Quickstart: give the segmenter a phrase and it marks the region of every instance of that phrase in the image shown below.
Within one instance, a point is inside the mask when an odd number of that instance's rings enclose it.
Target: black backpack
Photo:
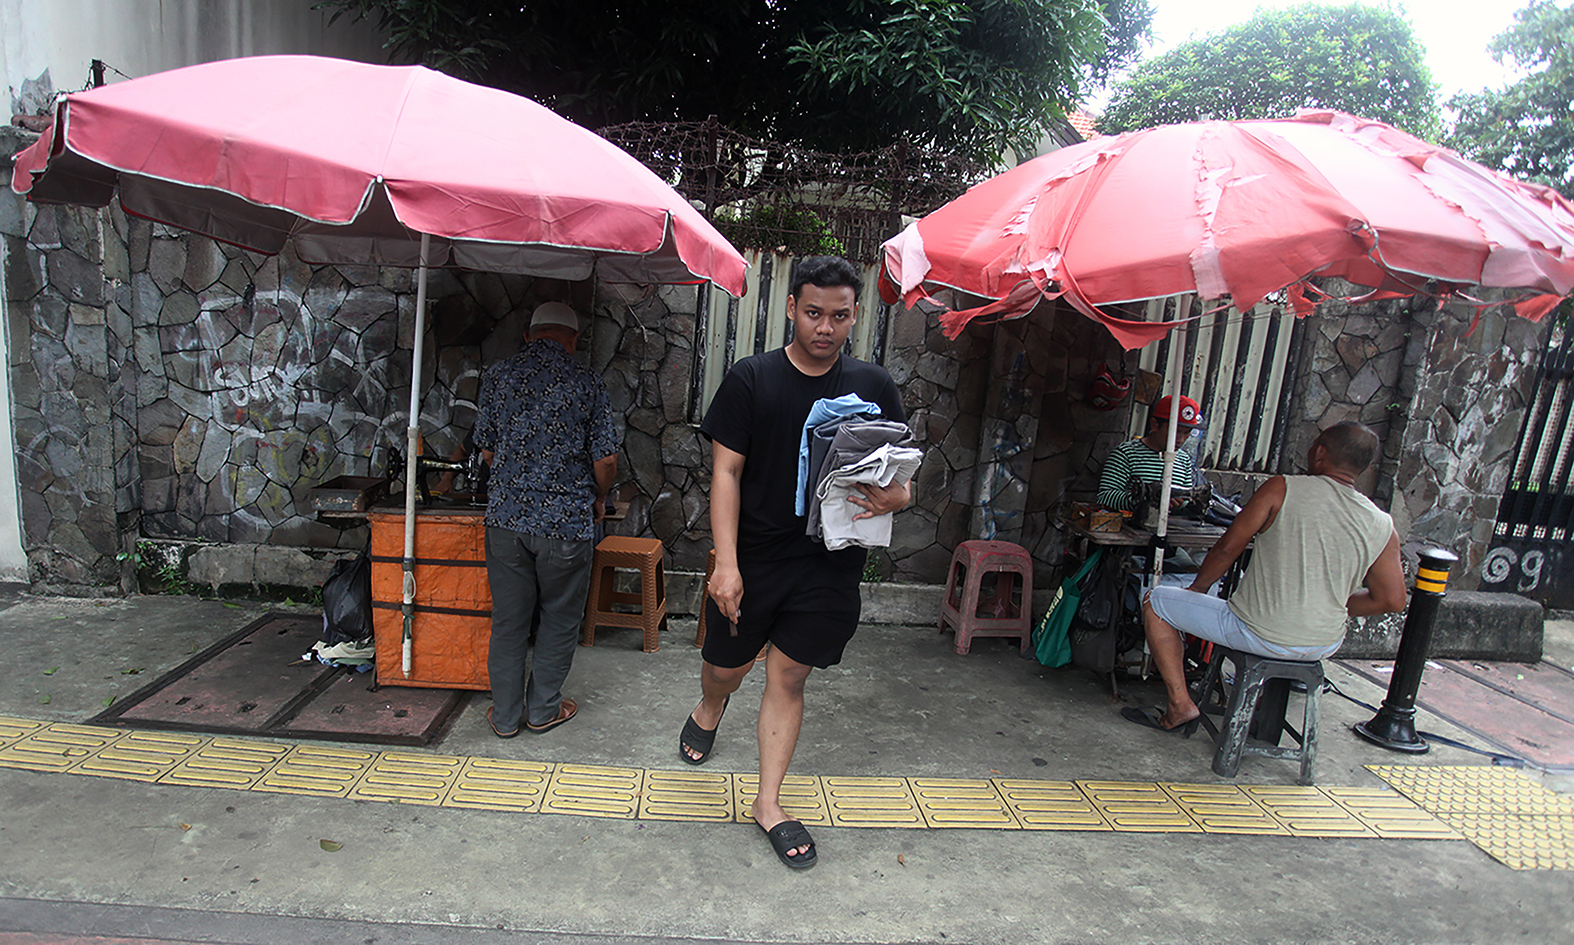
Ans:
[[[1106,675],[1113,670],[1117,655],[1131,645],[1130,617],[1126,599],[1131,564],[1129,554],[1106,554],[1096,567],[1084,579],[1080,606],[1073,617],[1068,635],[1071,647],[1073,665]]]

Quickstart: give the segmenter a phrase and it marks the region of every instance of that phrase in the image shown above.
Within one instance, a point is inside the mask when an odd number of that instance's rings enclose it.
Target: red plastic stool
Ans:
[[[1018,544],[1002,541],[971,540],[962,542],[953,554],[940,615],[940,632],[945,632],[948,622],[955,630],[955,652],[962,655],[968,654],[973,637],[1019,637],[1023,655],[1028,653],[1031,643],[1032,560],[1029,552]],[[983,578],[992,573],[996,575],[994,595],[982,597]]]

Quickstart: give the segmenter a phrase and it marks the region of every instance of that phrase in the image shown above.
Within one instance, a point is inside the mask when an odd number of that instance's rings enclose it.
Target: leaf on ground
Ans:
[[[177,826],[183,831],[189,831],[192,829],[192,825],[188,823],[180,822]]]
[[[992,774],[999,775],[1001,774],[1000,770],[991,768],[989,769]]]
[[[224,607],[232,609],[244,609],[243,605],[234,602],[224,601],[226,602],[221,602]]]
[[[43,675],[53,675],[60,667],[56,666],[43,671]]]
[[[897,860],[898,864],[905,867],[905,857],[901,854],[897,854]]]
[[[51,695],[47,694],[43,694],[39,700],[39,704],[49,704],[51,701]]]
[[[121,675],[135,675],[139,674],[143,671],[143,667],[131,667],[121,671]]]
[[[343,843],[327,839],[320,839],[319,844],[322,850],[332,853],[340,851],[343,847]]]
[[[115,695],[110,695],[103,701],[103,705],[107,706],[111,705],[115,698]]]
[[[197,644],[194,642],[188,650],[188,654],[196,652],[197,648]]]

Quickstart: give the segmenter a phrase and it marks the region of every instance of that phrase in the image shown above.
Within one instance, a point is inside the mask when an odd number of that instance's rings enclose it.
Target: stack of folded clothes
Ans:
[[[807,517],[807,535],[823,542],[830,551],[852,546],[889,547],[893,517],[889,514],[854,520],[864,509],[848,500],[864,482],[888,487],[892,482],[907,483],[917,471],[923,452],[910,445],[914,439],[906,424],[880,419],[881,409],[853,394],[817,401],[806,422],[801,440],[796,511]]]

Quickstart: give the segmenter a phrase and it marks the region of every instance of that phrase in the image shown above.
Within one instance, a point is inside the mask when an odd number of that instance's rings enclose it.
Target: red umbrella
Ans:
[[[940,316],[952,338],[974,316],[1022,316],[1042,297],[1063,297],[1081,312],[1104,323],[1124,346],[1135,349],[1161,337],[1174,323],[1131,322],[1102,313],[1098,306],[1193,292],[1204,298],[1228,298],[1244,312],[1270,292],[1290,287],[1299,314],[1311,310],[1304,297],[1309,276],[1335,276],[1376,290],[1375,298],[1428,292],[1445,296],[1471,284],[1525,290],[1516,303],[1520,313],[1537,319],[1574,288],[1574,205],[1549,188],[1518,182],[1378,122],[1334,112],[1305,112],[1292,119],[1171,125],[1087,142],[1045,155],[984,182],[886,242],[881,287],[888,301],[904,300],[910,307],[944,286],[996,300],[993,304]]]
[[[34,201],[105,206],[117,195],[127,212],[267,254],[278,253],[289,239],[303,261],[419,267],[413,364],[421,364],[428,264],[564,278],[644,283],[714,283],[735,296],[743,295],[746,261],[684,198],[626,152],[527,99],[416,67],[379,66],[319,57],[273,56],[211,62],[68,95],[58,105],[54,124],[16,158],[11,186]],[[410,394],[404,600],[413,602],[414,508],[419,398],[418,379]],[[406,607],[404,671],[410,671],[410,616]]]
[[[105,206],[116,193],[127,212],[272,255],[291,237],[304,262],[420,266],[422,237],[429,237],[429,264],[579,279],[595,274],[606,281],[681,283],[714,282],[735,296],[743,294],[745,261],[689,203],[638,161],[600,137],[523,97],[464,82],[422,67],[390,67],[309,56],[269,56],[211,62],[67,95],[41,139],[17,156],[11,186],[35,201]]]

